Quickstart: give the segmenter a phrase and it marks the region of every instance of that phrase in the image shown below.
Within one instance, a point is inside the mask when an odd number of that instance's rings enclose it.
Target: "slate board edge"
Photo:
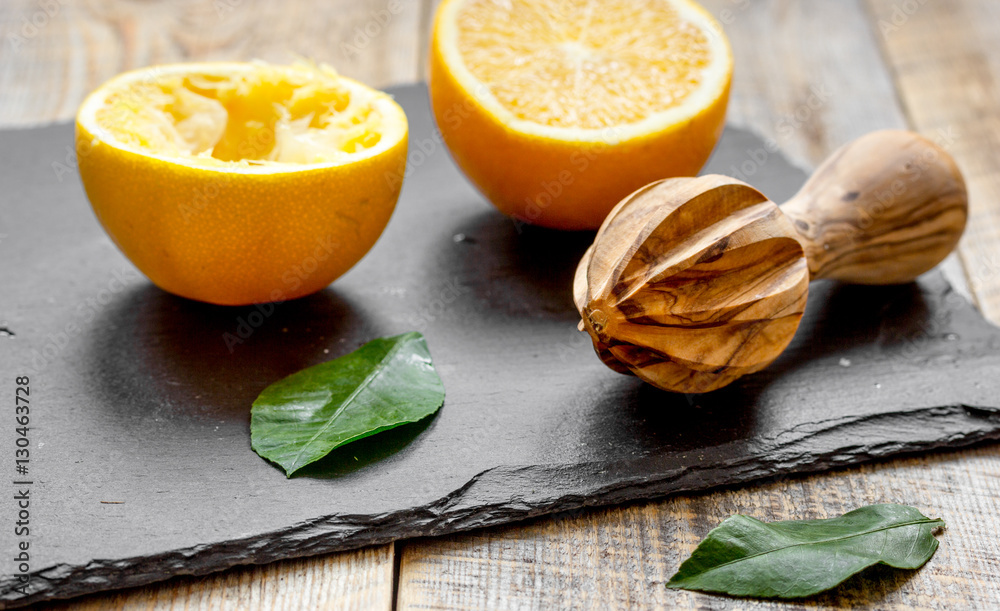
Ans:
[[[48,600],[70,598],[99,591],[140,586],[166,580],[166,576],[203,575],[241,565],[258,564],[360,548],[406,538],[441,535],[507,523],[549,514],[663,497],[684,492],[700,491],[738,483],[744,484],[774,476],[817,472],[895,456],[947,448],[952,449],[1000,439],[1000,409],[954,405],[903,412],[892,412],[853,419],[813,433],[804,434],[787,443],[775,443],[759,452],[770,459],[748,461],[736,472],[730,463],[697,464],[680,469],[650,473],[648,478],[609,485],[601,483],[601,476],[613,466],[594,462],[587,466],[588,477],[577,488],[552,497],[526,500],[516,495],[524,491],[525,479],[548,483],[563,467],[550,465],[495,468],[479,473],[454,492],[425,505],[394,513],[370,516],[328,515],[284,531],[244,539],[181,549],[159,555],[47,567],[31,574],[32,594],[21,598],[9,589],[17,583],[8,577],[0,585],[2,608],[14,608]],[[928,427],[914,427],[918,431],[936,432],[947,426],[966,431],[946,439],[913,437],[889,443],[832,448],[826,453],[809,455],[796,452],[796,446],[807,439],[814,445],[818,436],[833,434],[833,438],[872,438],[884,431],[901,432],[894,424],[897,417],[926,419]],[[471,503],[472,511],[461,502],[483,477],[511,483],[509,501],[487,506]],[[638,458],[637,462],[657,460],[657,456]],[[413,515],[425,514],[424,520],[410,521]]]

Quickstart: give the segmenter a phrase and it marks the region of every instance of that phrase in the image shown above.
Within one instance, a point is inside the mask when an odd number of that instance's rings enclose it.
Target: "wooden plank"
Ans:
[[[100,2],[71,2],[67,0],[3,0],[0,9],[0,127],[35,124],[72,118],[84,96],[115,73],[147,65],[181,61],[262,60],[285,64],[301,57],[328,63],[343,73],[376,87],[412,81],[418,78],[420,3],[409,0],[303,0],[277,3],[264,0],[189,0],[173,3],[137,3],[120,0]]]
[[[973,290],[982,311],[994,321],[1000,322],[1000,205],[1000,173],[996,162],[1000,157],[1000,54],[1000,4],[989,0],[956,0],[947,2],[868,0],[878,36],[894,74],[902,102],[914,127],[929,135],[946,135],[951,141],[949,147],[966,176],[970,195],[970,217],[960,251]]]
[[[191,577],[177,578],[161,584],[114,593],[94,595],[55,605],[47,603],[37,607],[61,611],[97,611],[143,609],[149,611],[183,610],[188,611],[241,611],[245,609],[304,609],[327,610],[391,610],[393,600],[393,544],[351,552],[236,569],[200,578]]]
[[[1000,490],[995,449],[983,448],[955,454],[941,454],[695,496],[676,497],[667,501],[541,519],[528,524],[406,543],[401,556],[398,609],[560,609],[705,608],[775,609],[857,607],[934,609],[995,607],[1000,598],[996,503]],[[748,600],[733,601],[699,593],[669,590],[664,586],[678,566],[712,527],[736,512],[766,520],[831,517],[875,501],[913,504],[929,515],[942,517],[947,523],[938,552],[924,568],[916,572],[879,569],[850,581],[836,590],[801,604]]]
[[[896,103],[892,84],[869,26],[868,17],[856,1],[848,0],[834,3],[811,0],[800,2],[778,1],[709,0],[703,3],[722,23],[732,43],[735,59],[732,95],[727,120],[734,124],[752,129],[777,143],[785,155],[807,167],[818,165],[835,148],[870,131],[887,128],[905,128],[905,119]]]
[[[844,471],[638,505],[542,519],[526,525],[405,543],[401,551],[398,609],[641,608],[729,608],[731,601],[702,594],[667,590],[663,585],[709,530],[734,512],[769,520],[832,517],[862,505],[881,502],[908,503],[949,522],[939,551],[931,563],[917,573],[880,570],[802,605],[740,600],[737,607],[750,609],[858,606],[885,608],[974,608],[1000,605],[1000,550],[995,535],[1000,507],[1000,459],[992,448],[898,460]],[[907,127],[869,15],[861,2],[707,0],[702,3],[723,22],[735,48],[736,66],[729,120],[774,140],[790,157],[804,165],[815,165],[839,145],[874,129]]]

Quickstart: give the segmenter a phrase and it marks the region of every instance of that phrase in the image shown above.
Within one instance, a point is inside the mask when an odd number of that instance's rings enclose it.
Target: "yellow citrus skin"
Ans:
[[[76,136],[80,176],[97,218],[118,247],[154,284],[175,295],[221,305],[239,305],[293,299],[321,290],[357,263],[372,247],[389,221],[400,191],[407,150],[405,117],[399,108],[404,123],[402,138],[380,152],[343,163],[293,165],[265,168],[198,165],[182,159],[175,160],[123,146],[93,129],[93,123],[78,116]],[[227,64],[211,64],[210,71],[228,71]]]
[[[480,102],[483,92],[472,90],[458,78],[446,58],[441,33],[445,6],[464,0],[445,0],[435,21],[429,60],[429,85],[431,105],[443,138],[456,163],[489,200],[503,213],[529,223],[564,230],[591,230],[599,227],[610,210],[623,198],[645,184],[668,177],[696,175],[708,159],[723,130],[729,93],[731,71],[726,75],[723,92],[691,119],[636,137],[623,137],[619,127],[601,128],[599,137],[590,141],[571,141],[513,129]]]

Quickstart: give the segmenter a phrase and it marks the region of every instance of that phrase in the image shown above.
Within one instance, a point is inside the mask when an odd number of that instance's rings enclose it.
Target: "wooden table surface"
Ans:
[[[738,608],[867,606],[881,608],[1000,608],[1000,462],[995,445],[967,450],[911,457],[819,475],[792,478],[626,506],[539,519],[530,523],[228,571],[201,578],[182,577],[163,584],[69,601],[59,609],[307,609]],[[708,0],[703,3],[722,21],[735,49],[736,67],[728,120],[773,138],[794,159],[813,166],[839,145],[872,129],[911,127],[938,141],[956,157],[970,185],[971,218],[952,270],[964,277],[979,307],[996,323],[1000,318],[1000,4],[995,0]],[[187,60],[260,59],[285,63],[300,55],[330,63],[344,73],[378,87],[423,79],[433,0],[311,0],[272,2],[261,0],[0,0],[0,127],[25,126],[70,119],[85,94],[116,73],[143,65]],[[766,520],[830,517],[868,503],[900,502],[947,521],[938,553],[919,572],[877,570],[803,604],[747,601],[665,589],[664,584],[699,540],[725,517],[740,512]]]

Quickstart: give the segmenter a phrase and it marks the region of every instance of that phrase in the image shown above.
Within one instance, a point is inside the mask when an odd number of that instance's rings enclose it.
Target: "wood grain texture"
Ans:
[[[421,3],[413,0],[301,0],[294,2],[272,2],[265,0],[182,0],[175,2],[144,2],[137,0],[3,0],[0,7],[0,126],[23,126],[72,118],[84,96],[116,73],[142,66],[182,61],[261,60],[285,64],[303,57],[330,64],[343,74],[377,87],[414,81],[418,75]]]
[[[994,608],[1000,599],[1000,587],[995,576],[1000,569],[994,509],[1000,489],[997,479],[980,475],[996,465],[995,449],[983,448],[956,454],[942,454],[695,496],[676,497],[669,501],[567,515],[483,532],[406,543],[401,555],[398,610],[429,609],[808,609],[813,608],[950,609]],[[708,531],[732,514],[740,513],[769,521],[796,518],[827,518],[875,501],[915,504],[924,514],[947,521],[938,553],[919,571],[896,571],[880,567],[847,582],[833,591],[805,601],[780,602],[734,599],[665,588],[665,583]]]
[[[779,356],[794,336],[805,308],[810,276],[863,284],[904,284],[939,265],[957,244],[967,221],[967,193],[961,174],[948,153],[922,136],[905,130],[877,130],[838,148],[781,210],[757,190],[734,178],[716,175],[662,180],[648,185],[624,199],[611,211],[577,268],[573,295],[582,323],[602,361],[615,371],[628,372],[664,390],[689,393],[710,392],[767,366]]]
[[[765,519],[829,517],[863,504],[884,501],[909,503],[948,522],[939,551],[925,568],[913,574],[884,571],[801,606],[810,608],[846,605],[885,608],[990,608],[1000,604],[998,529],[1000,510],[1000,463],[995,446],[959,452],[898,460],[835,473],[538,521],[530,524],[404,544],[399,584],[399,608],[793,608],[799,605],[735,600],[693,593],[667,591],[662,585],[710,528],[735,511]],[[969,180],[974,215],[961,252],[981,306],[1000,321],[1000,271],[997,164],[1000,121],[996,75],[1000,74],[1000,7],[990,0],[927,1],[884,41],[877,20],[893,13],[897,0],[870,0],[867,14],[861,0],[703,0],[708,9],[723,21],[737,54],[729,121],[758,130],[803,164],[817,164],[834,148],[870,130],[908,125],[878,45],[883,44],[910,120],[940,144],[948,144],[950,125],[961,135],[950,148]],[[388,3],[377,0],[296,1],[225,0],[221,17],[213,0],[166,2],[63,0],[57,13],[16,51],[8,39],[40,10],[36,0],[3,0],[0,9],[0,126],[19,126],[71,118],[84,94],[115,72],[149,63],[193,59],[264,59],[287,62],[289,51],[330,62],[344,73],[378,86],[424,77],[427,33],[435,0],[401,0],[406,10],[351,58],[330,42],[352,36]],[[384,576],[391,546],[364,551],[234,570],[202,579],[182,578],[159,586],[78,600],[63,608],[181,609],[258,608],[315,608],[312,594],[331,582],[372,583],[372,608],[386,608]],[[767,160],[748,151],[746,169]]]
[[[603,362],[616,371],[629,372],[662,389],[675,392],[700,393],[718,389],[746,374],[761,370],[781,354],[794,335],[805,309],[810,272],[795,229],[777,206],[757,190],[733,178],[718,174],[691,178],[674,178],[652,183],[623,200],[611,212],[577,268],[573,296],[583,324]]]
[[[955,248],[965,227],[968,214],[967,190],[961,173],[952,157],[942,148],[914,132],[899,130],[878,130],[838,148],[816,171],[797,194],[781,208],[792,221],[806,254],[813,279],[826,278],[857,284],[900,284],[911,282],[943,261]]]
[[[981,310],[994,321],[1000,320],[1000,204],[1000,174],[997,161],[1000,155],[1000,4],[986,0],[941,1],[904,3],[891,0],[868,0],[875,33],[885,50],[887,59],[895,77],[901,101],[913,126],[943,144],[956,159],[965,174],[970,197],[970,220],[959,251]]]
[[[398,609],[683,608],[724,609],[771,609],[861,607],[888,609],[986,608],[1000,606],[1000,545],[994,533],[1000,525],[1000,460],[994,447],[897,460],[845,471],[546,520],[526,525],[402,544]],[[815,166],[841,144],[877,129],[899,129],[908,126],[879,48],[879,33],[861,1],[706,0],[702,3],[723,22],[737,56],[729,121],[757,130],[802,164]],[[664,584],[706,533],[729,515],[738,512],[768,520],[830,517],[877,501],[913,504],[927,515],[943,517],[948,523],[937,555],[919,572],[897,572],[880,568],[824,596],[799,603],[737,600],[696,593],[665,590]],[[966,0],[962,2],[937,2],[942,13],[962,8],[987,13],[989,0]],[[753,172],[768,159],[768,151],[749,151],[740,178],[751,182]],[[947,45],[939,42],[932,50],[944,70],[951,58]],[[975,259],[985,245],[966,239],[966,259]],[[995,172],[1000,155],[983,155],[978,164]],[[989,84],[997,70],[978,63],[982,76]],[[999,106],[984,107],[979,112],[995,117]],[[955,148],[944,146],[958,158],[964,172],[970,172]],[[981,26],[984,30],[998,23],[995,16]],[[937,133],[930,138],[941,145],[949,144]],[[960,108],[964,102],[950,98],[948,103]]]
[[[89,596],[59,604],[45,603],[35,606],[56,611],[95,611],[143,609],[149,611],[241,611],[249,609],[293,609],[380,611],[390,611],[393,600],[393,544],[307,559],[299,559],[258,566],[236,569],[200,578],[188,577],[176,578],[160,584],[113,593]]]

